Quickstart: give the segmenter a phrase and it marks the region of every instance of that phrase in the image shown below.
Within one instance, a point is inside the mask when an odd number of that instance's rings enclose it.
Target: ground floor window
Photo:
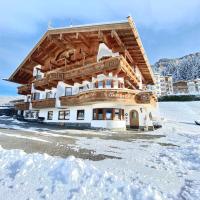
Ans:
[[[25,118],[28,118],[37,119],[39,115],[39,111],[28,111],[26,112],[25,113]]]
[[[70,111],[68,110],[61,110],[63,111],[59,111],[58,118],[60,120],[69,120],[70,118]]]
[[[93,109],[93,120],[124,120],[124,109],[112,108],[95,108],[97,109]]]
[[[47,120],[52,120],[53,118],[53,111],[48,111],[47,118]]]
[[[105,115],[106,119],[107,120],[112,120],[113,118],[113,109],[105,109],[105,111],[106,117]]]
[[[77,110],[77,120],[84,120],[84,112],[85,114],[84,110]]]

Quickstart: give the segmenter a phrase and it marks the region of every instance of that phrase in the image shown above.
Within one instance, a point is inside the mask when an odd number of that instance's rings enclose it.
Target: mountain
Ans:
[[[173,76],[173,80],[175,81],[180,80],[192,80],[198,78],[200,78],[200,52],[198,52],[196,53],[187,55],[183,57],[174,59],[166,59],[168,58],[161,59],[153,65],[152,66],[154,72],[157,72],[161,74],[162,75],[167,75],[171,74]]]

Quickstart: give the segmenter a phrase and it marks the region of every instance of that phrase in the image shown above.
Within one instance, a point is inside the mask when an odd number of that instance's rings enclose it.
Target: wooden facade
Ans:
[[[131,90],[121,89],[102,89],[100,90],[96,89],[98,90],[93,90],[85,92],[83,92],[77,95],[69,96],[64,96],[60,97],[61,106],[83,105],[92,104],[90,103],[99,102],[122,102],[128,105],[135,104],[149,104],[151,98],[154,98],[154,95],[151,93],[145,92],[147,93],[142,93],[142,96],[139,92],[138,94]]]
[[[31,94],[31,84],[24,84],[26,85],[19,86],[18,89],[18,94],[25,95]]]
[[[48,99],[44,99],[36,100],[32,100],[32,108],[36,109],[43,108],[54,108],[55,106],[55,102],[56,102],[55,98],[52,98]]]
[[[19,102],[21,103],[16,103],[15,105],[15,109],[18,110],[29,110],[30,103],[28,102]]]
[[[136,66],[140,69],[146,83],[154,83],[153,73],[147,58],[138,33],[131,18],[129,17],[127,22],[123,22],[108,24],[64,28],[48,30],[42,38],[12,75],[9,79],[9,81],[26,84],[31,82],[33,75],[33,67],[37,64],[42,65],[42,72],[47,72],[64,67],[68,70],[81,67],[96,62],[99,43],[103,42],[114,52],[119,52],[127,61],[132,66]]]
[[[80,83],[85,80],[87,80],[91,81],[93,76],[94,77],[95,77],[100,74],[107,74],[111,72],[114,74],[125,78],[126,87],[134,89],[138,88],[139,82],[139,80],[134,71],[134,70],[125,59],[123,56],[118,56],[120,57],[109,58],[103,61],[97,63],[97,62],[90,64],[77,68],[69,70],[68,69],[64,68],[57,70],[53,70],[45,74],[44,78],[41,80],[36,80],[34,81],[34,85],[35,89],[43,90],[48,89],[52,87],[56,87],[58,82],[58,81],[62,81],[68,84],[72,85],[76,82]]]

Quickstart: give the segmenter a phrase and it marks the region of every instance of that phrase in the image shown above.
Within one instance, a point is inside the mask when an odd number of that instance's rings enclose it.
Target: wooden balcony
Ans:
[[[77,68],[69,70],[66,70],[66,68],[61,68],[61,69],[48,72],[42,80],[38,80],[34,81],[34,88],[40,90],[49,89],[52,87],[56,87],[58,82],[59,81],[63,81],[68,84],[73,85],[75,82],[82,83],[82,81],[87,80],[91,81],[91,79],[99,74],[107,74],[111,72],[125,78],[125,82],[132,86],[132,88],[138,88],[139,84],[139,80],[134,71],[132,67],[131,67],[123,56],[117,56],[119,57],[115,57],[109,58],[100,62],[87,65]]]
[[[36,100],[32,100],[32,108],[40,109],[41,108],[54,108],[55,106],[56,99],[55,98],[51,98],[49,99],[44,99]]]
[[[18,110],[29,110],[29,107],[30,103],[28,102],[19,102],[21,103],[16,103],[15,105],[15,109]]]
[[[18,88],[18,94],[22,95],[26,95],[31,94],[31,84],[28,84],[20,86]]]
[[[34,86],[35,89],[44,91],[46,89],[51,89],[52,87],[52,86],[49,82],[47,78],[45,76],[45,78],[38,80],[36,80],[33,82]]]
[[[114,102],[112,101],[122,102],[129,105],[138,104],[148,104],[155,101],[153,94],[149,92],[141,92],[137,90],[117,89],[97,89],[93,90],[90,90],[86,92],[83,92],[77,95],[69,96],[64,96],[60,97],[61,106],[83,105],[89,104],[95,102]]]

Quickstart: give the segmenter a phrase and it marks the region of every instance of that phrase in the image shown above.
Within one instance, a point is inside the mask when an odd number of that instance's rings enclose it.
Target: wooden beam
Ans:
[[[107,35],[100,31],[99,32],[99,36],[97,37],[100,37],[100,41],[101,39],[103,43],[105,43],[108,47],[109,48],[111,49],[112,48],[112,44],[110,40],[109,40]]]
[[[111,37],[113,37],[119,46],[125,54],[125,58],[126,56],[130,62],[131,63],[133,63],[133,59],[129,52],[126,48],[124,44],[120,38],[118,34],[115,30],[112,30],[111,33]]]
[[[32,56],[31,55],[30,60],[40,65],[44,65],[44,63],[40,60],[39,59]]]
[[[20,70],[31,75],[33,74],[33,71],[29,69],[21,68]]]
[[[66,45],[64,44],[60,38],[61,37],[57,38],[53,37],[49,35],[48,38],[48,39],[61,49],[65,50],[68,49]]]
[[[88,40],[82,33],[78,33],[78,40],[80,37],[81,41],[85,44],[86,47],[87,45],[87,48],[90,48],[90,44]]]

